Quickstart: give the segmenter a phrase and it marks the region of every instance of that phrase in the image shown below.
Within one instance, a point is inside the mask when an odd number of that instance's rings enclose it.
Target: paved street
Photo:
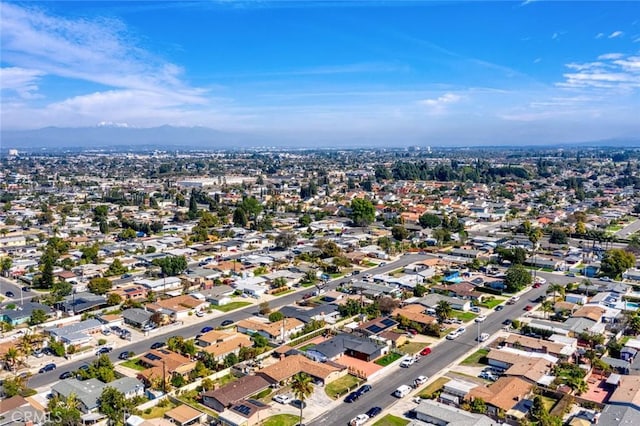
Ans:
[[[633,234],[639,231],[640,231],[640,220],[635,220],[620,230],[615,233],[615,236],[619,238],[628,238]]]

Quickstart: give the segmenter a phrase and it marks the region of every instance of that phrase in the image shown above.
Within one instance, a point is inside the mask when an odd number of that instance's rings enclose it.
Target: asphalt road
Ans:
[[[18,285],[11,281],[4,278],[0,277],[0,294],[3,298],[0,308],[4,307],[6,305],[11,303],[18,304],[29,301],[29,300],[36,295],[32,292],[22,292],[22,286]],[[6,293],[10,291],[15,295],[10,298],[6,296]]]
[[[171,331],[152,333],[144,340],[132,343],[128,345],[119,347],[108,355],[111,360],[117,363],[119,354],[124,351],[130,351],[136,354],[140,354],[149,350],[153,342],[164,341],[173,336],[179,335],[188,338],[194,337],[204,326],[218,327],[223,320],[230,319],[236,322],[242,319],[248,318],[256,314],[258,310],[258,305],[253,305],[212,318],[210,321],[205,321],[180,328],[173,328]],[[39,388],[49,386],[58,381],[60,376],[63,372],[77,370],[80,366],[91,362],[94,358],[84,358],[76,361],[66,362],[53,371],[32,376],[29,380],[28,386],[32,388]],[[419,260],[426,259],[425,255],[407,255],[394,262],[389,262],[385,266],[375,268],[369,273],[382,273],[394,270],[400,267]],[[301,295],[314,289],[312,288],[302,288],[301,290],[269,301],[272,311],[287,305],[294,305],[296,301],[301,299]],[[347,281],[351,278],[341,278],[327,283],[325,289],[334,289],[342,283]]]

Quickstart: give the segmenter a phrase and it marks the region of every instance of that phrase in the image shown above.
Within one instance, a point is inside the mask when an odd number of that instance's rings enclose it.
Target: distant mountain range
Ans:
[[[146,146],[165,147],[185,147],[219,149],[248,146],[253,144],[256,140],[249,135],[237,134],[219,131],[205,127],[178,127],[166,125],[158,127],[144,128],[139,128],[116,125],[101,125],[93,127],[64,128],[58,127],[48,127],[34,130],[2,131],[0,135],[2,139],[2,148],[30,149],[45,148],[103,148],[108,147],[119,148],[126,147],[137,148]]]
[[[206,127],[180,127],[167,125],[148,128],[136,128],[121,124],[102,123],[98,126],[69,128],[49,127],[32,130],[0,130],[0,150],[13,149],[32,151],[42,149],[106,149],[119,150],[160,149],[195,149],[206,150],[245,149],[261,147],[296,148],[398,148],[410,146],[457,147],[501,147],[516,146],[523,148],[527,145],[533,148],[550,147],[558,148],[565,147],[614,147],[627,148],[640,147],[640,138],[623,139],[614,139],[565,143],[542,142],[534,144],[523,144],[515,140],[511,143],[496,143],[489,146],[481,142],[475,143],[462,143],[452,139],[442,143],[429,138],[416,136],[405,138],[400,137],[387,138],[382,135],[370,137],[336,137],[324,136],[312,133],[299,137],[292,135],[276,134],[264,135],[220,131]]]

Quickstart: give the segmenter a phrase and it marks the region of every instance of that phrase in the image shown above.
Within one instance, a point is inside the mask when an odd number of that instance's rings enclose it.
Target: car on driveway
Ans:
[[[366,412],[365,414],[370,418],[372,418],[378,415],[382,412],[382,408],[377,406],[375,407],[373,407]]]
[[[430,354],[431,353],[431,349],[430,347],[426,347],[420,351],[420,355],[422,356],[426,356]]]
[[[366,414],[359,414],[354,418],[350,421],[349,425],[352,426],[361,426],[365,424],[369,419],[369,416]]]
[[[224,327],[231,325],[235,322],[229,319],[225,319],[227,320],[222,321],[221,326]]]
[[[52,363],[49,363],[42,367],[39,371],[40,374],[45,373],[50,371],[54,371],[56,368],[56,364]]]
[[[288,404],[292,401],[292,397],[290,395],[284,394],[279,394],[275,396],[274,395],[273,400],[281,404]]]
[[[351,392],[351,393],[346,396],[348,397],[345,397],[344,402],[349,403],[355,402],[360,396],[357,392]]]

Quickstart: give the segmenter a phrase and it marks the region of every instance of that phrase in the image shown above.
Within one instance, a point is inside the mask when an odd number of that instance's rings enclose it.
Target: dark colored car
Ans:
[[[62,373],[59,377],[60,380],[64,380],[65,379],[74,377],[74,374],[71,372],[67,371],[67,372]]]
[[[500,311],[504,309],[504,305],[498,305],[497,307],[496,305],[495,311]]]
[[[9,291],[8,290],[5,294],[6,296],[11,298],[15,296],[13,292]]]
[[[128,351],[123,351],[125,352],[121,352],[118,357],[121,360],[128,360],[130,357],[130,352]]]
[[[52,363],[48,364],[47,364],[40,369],[39,372],[40,373],[44,373],[48,372],[53,371],[56,369],[56,364]]]
[[[234,323],[235,322],[229,319],[225,319],[227,320],[222,321],[221,326],[224,327],[228,326]]]
[[[159,349],[165,346],[165,342],[156,342],[152,344],[150,348],[153,349]]]
[[[372,386],[368,384],[366,384],[362,386],[356,391],[357,394],[361,396],[368,392],[372,390]]]
[[[375,406],[377,407],[373,407],[365,413],[369,418],[372,418],[378,415],[382,412],[382,409],[383,408]]]
[[[96,352],[96,356],[103,355],[101,354],[106,354],[112,351],[114,349],[111,347],[100,347]]]
[[[349,403],[355,402],[360,396],[357,392],[351,392],[346,398],[345,396],[344,402]]]
[[[306,403],[298,399],[297,399],[290,401],[290,405],[291,405],[296,408],[300,409],[302,405],[302,409],[306,408]]]
[[[431,348],[429,347],[425,347],[425,348],[421,350],[420,355],[425,356],[430,354],[431,352]]]
[[[89,370],[90,366],[88,364],[84,364],[82,365],[77,369],[82,370],[84,371]]]
[[[201,328],[201,333],[206,333],[213,330],[213,327],[208,326]]]
[[[528,306],[525,306],[524,310],[526,311],[530,311],[534,308],[530,305],[526,305]]]
[[[510,325],[512,324],[512,320],[510,319],[506,319],[501,323],[504,325]]]
[[[31,291],[30,287],[26,286],[23,286],[22,289],[23,292],[29,292]]]

